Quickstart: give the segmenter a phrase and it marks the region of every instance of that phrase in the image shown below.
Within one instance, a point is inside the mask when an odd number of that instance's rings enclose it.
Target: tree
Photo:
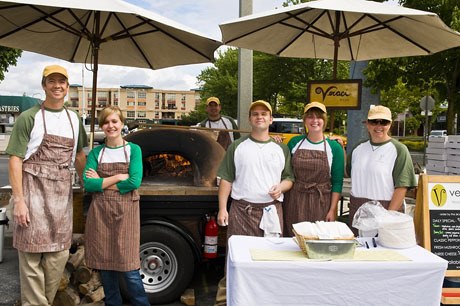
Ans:
[[[460,55],[457,48],[437,53],[430,56],[401,58],[372,61],[365,72],[368,80],[366,84],[378,90],[394,87],[400,78],[409,90],[420,89],[421,98],[427,93],[436,96],[435,100],[439,103],[446,101],[448,102],[447,118],[447,130],[452,135],[455,131],[454,121],[455,113],[459,111],[460,71]],[[456,30],[460,30],[460,11],[458,5],[458,0],[400,0],[400,4],[412,8],[431,11],[438,14],[445,23]]]
[[[5,77],[5,72],[8,72],[8,68],[11,64],[12,65],[16,66],[17,62],[17,59],[21,56],[22,52],[22,50],[14,49],[6,47],[0,46],[0,83]]]
[[[201,96],[203,102],[210,96],[215,96],[220,99],[222,107],[222,113],[236,118],[237,112],[238,78],[238,49],[230,48],[225,51],[219,51],[218,56],[213,67],[208,67],[201,72],[197,78],[201,88]],[[203,119],[205,116],[205,109],[203,105],[198,110],[198,112],[203,114]]]
[[[263,99],[271,104],[275,112],[293,116],[301,116],[306,101],[307,82],[311,80],[317,80],[332,79],[332,62],[320,59],[305,59],[280,57],[254,51],[253,59],[254,77],[253,92],[254,100]],[[217,96],[222,101],[222,113],[236,117],[238,85],[237,75],[238,69],[238,58],[237,49],[230,48],[220,53],[213,67],[209,67],[203,70],[198,77],[199,82],[202,90],[201,97],[203,101],[212,96]],[[338,75],[344,79],[348,74],[349,62],[340,62],[338,66]],[[196,110],[205,116],[203,107]]]

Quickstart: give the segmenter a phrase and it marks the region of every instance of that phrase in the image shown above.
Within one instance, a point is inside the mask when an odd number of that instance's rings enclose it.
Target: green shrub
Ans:
[[[410,151],[418,151],[423,152],[424,150],[424,142],[422,141],[403,140],[400,140],[400,142],[406,145]]]

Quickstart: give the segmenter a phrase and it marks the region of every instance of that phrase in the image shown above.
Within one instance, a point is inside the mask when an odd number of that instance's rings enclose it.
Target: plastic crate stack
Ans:
[[[446,164],[449,176],[450,175],[460,175],[460,135],[452,135],[447,137],[448,138],[447,147],[446,152],[447,150],[447,160]]]
[[[448,174],[448,166],[447,168],[448,155],[447,151],[449,142],[448,138],[452,136],[441,136],[439,137],[429,137],[428,146],[426,149],[426,171],[428,175],[444,175]],[[460,145],[458,151],[460,155]]]

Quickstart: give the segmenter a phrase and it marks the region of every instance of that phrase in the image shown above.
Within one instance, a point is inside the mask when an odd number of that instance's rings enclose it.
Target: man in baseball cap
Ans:
[[[57,65],[48,65],[50,66],[46,66],[43,71],[43,77],[45,77],[45,78],[54,73],[58,73],[64,76],[65,76],[66,79],[68,79],[68,75],[67,71],[64,67]]]
[[[205,127],[218,130],[217,142],[225,149],[236,139],[240,138],[240,133],[235,131],[230,132],[225,130],[238,130],[238,127],[234,119],[228,116],[221,115],[221,103],[218,97],[211,96],[206,101],[206,111],[208,115],[207,119],[204,120],[199,123],[198,122],[198,126]]]
[[[285,144],[276,142],[269,136],[269,126],[272,122],[272,108],[268,102],[259,99],[251,104],[249,110],[249,122],[251,126],[251,133],[233,142],[228,149],[225,156],[220,165],[217,176],[221,178],[218,192],[219,208],[217,221],[220,226],[228,226],[227,237],[234,235],[259,236],[281,236],[283,227],[282,210],[284,195],[293,185],[294,177],[291,166],[291,155],[288,148]],[[225,305],[226,276],[219,281],[215,305]],[[266,211],[270,211],[270,222],[261,222],[263,216],[268,217]],[[227,204],[230,196],[232,200],[229,212],[227,208]]]
[[[67,69],[57,65],[52,65],[44,68],[42,76],[42,87],[45,92],[45,100],[41,105],[37,104],[20,114],[15,123],[6,151],[9,156],[9,175],[12,188],[12,200],[14,204],[14,213],[13,246],[18,250],[21,297],[22,305],[52,305],[66,263],[68,259],[72,236],[72,215],[73,199],[72,180],[73,174],[71,170],[74,166],[81,179],[86,160],[86,155],[83,150],[87,143],[87,136],[80,118],[76,112],[65,108],[64,100],[69,88]]]
[[[254,102],[250,105],[249,114],[250,115],[251,115],[251,111],[257,106],[261,106],[266,108],[270,113],[271,116],[272,114],[272,109],[271,105],[267,102],[263,100],[258,100]]]

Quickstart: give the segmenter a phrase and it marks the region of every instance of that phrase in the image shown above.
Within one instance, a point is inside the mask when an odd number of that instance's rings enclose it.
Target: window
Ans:
[[[118,92],[115,92],[113,95],[113,104],[114,106],[118,106],[119,99],[119,95]]]
[[[130,99],[135,99],[135,92],[133,91],[128,91],[127,94],[127,98]]]
[[[137,114],[139,118],[145,118],[146,116],[146,112],[144,111],[139,111]]]
[[[186,109],[186,96],[184,95],[182,95],[181,102],[181,109],[184,110]]]
[[[127,104],[127,106],[135,106],[135,102],[133,101],[128,101]]]
[[[146,102],[145,101],[143,102],[138,102],[138,106],[144,106],[145,107],[146,106]]]
[[[133,111],[127,111],[127,117],[130,118],[135,118],[135,112]]]
[[[146,93],[145,91],[141,91],[139,92],[138,93],[138,98],[141,99],[146,99]]]
[[[166,96],[167,101],[168,105],[170,103],[175,103],[176,101],[176,94],[170,93]]]

